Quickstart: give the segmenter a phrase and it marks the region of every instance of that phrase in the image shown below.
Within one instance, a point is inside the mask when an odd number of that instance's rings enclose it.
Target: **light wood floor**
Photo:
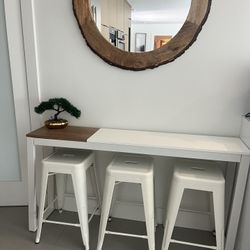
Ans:
[[[79,228],[58,225],[46,224],[43,227],[40,245],[34,243],[35,233],[28,231],[27,220],[27,207],[0,207],[0,249],[3,250],[80,250],[84,250],[82,242]],[[103,250],[148,250],[147,241],[143,239],[132,238],[117,236],[111,236],[107,235],[105,239]],[[195,230],[176,228],[174,236],[177,239],[187,240],[188,239],[197,243],[207,243],[214,244],[215,239],[211,233]],[[110,229],[117,231],[141,234],[145,232],[145,223],[112,218],[114,219],[109,224]],[[97,215],[90,224],[90,244],[91,250],[95,250],[96,248],[98,230],[99,218]],[[77,214],[75,213],[64,211],[61,215],[55,211],[50,218],[69,222],[78,222]],[[158,225],[156,233],[156,250],[160,250],[162,241],[163,231],[162,225]],[[171,245],[169,250],[205,250],[200,248],[174,244]]]

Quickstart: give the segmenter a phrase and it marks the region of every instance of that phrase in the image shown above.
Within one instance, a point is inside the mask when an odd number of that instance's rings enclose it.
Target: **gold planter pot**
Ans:
[[[68,123],[68,121],[64,119],[59,119],[57,120],[49,120],[45,121],[45,124],[47,128],[52,129],[61,129],[67,127]]]

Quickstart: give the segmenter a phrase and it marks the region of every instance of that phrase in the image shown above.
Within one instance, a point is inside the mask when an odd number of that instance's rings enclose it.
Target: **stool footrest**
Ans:
[[[54,207],[54,203],[58,200],[58,197],[56,196],[53,201],[50,202],[44,210],[43,213],[44,214],[50,209]]]
[[[43,220],[43,223],[48,223],[52,224],[65,225],[69,226],[80,227],[80,224],[78,223],[70,223],[55,221],[47,220]]]
[[[215,246],[213,246],[201,244],[194,243],[183,241],[182,241],[171,239],[170,242],[173,243],[192,246],[203,248],[209,249],[213,249],[215,250],[218,248]]]
[[[132,234],[117,232],[111,231],[107,231],[106,229],[105,233],[108,234],[123,236],[125,236],[137,238],[148,239],[148,236],[146,235],[142,235]]]
[[[97,205],[94,209],[91,215],[88,220],[88,223],[90,223],[94,216],[97,210],[98,212],[99,208],[99,205]]]

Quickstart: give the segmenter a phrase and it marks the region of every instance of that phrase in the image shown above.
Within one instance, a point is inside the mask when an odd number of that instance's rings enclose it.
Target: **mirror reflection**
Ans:
[[[178,32],[180,30],[186,19],[191,5],[191,0],[90,0],[90,3],[92,16],[99,30],[105,39],[109,41],[113,45],[118,48],[125,51],[138,53],[150,51],[159,48],[169,42]]]

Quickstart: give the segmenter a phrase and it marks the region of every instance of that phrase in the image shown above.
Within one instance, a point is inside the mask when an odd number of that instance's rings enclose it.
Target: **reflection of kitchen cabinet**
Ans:
[[[124,13],[125,15],[124,10],[124,0],[117,0],[116,18],[116,28],[122,31],[124,31]]]
[[[129,20],[131,17],[131,7],[127,1],[128,0],[101,0],[101,21],[102,25],[106,26],[110,26],[120,30],[124,32],[126,34],[128,34],[128,27],[130,27],[128,19]]]
[[[125,35],[125,50],[128,50],[129,29],[131,26],[131,7],[127,0],[101,0],[101,32],[103,36],[104,36],[106,40],[109,40],[109,27],[112,27],[123,32]]]
[[[110,26],[114,27],[116,26],[117,18],[117,0],[108,0],[109,4],[109,22]]]
[[[102,0],[101,3],[101,21],[102,25],[110,26],[114,27],[114,26],[116,23],[116,12],[117,0]]]
[[[126,1],[124,1],[124,11],[123,22],[124,26],[123,30],[125,34],[125,50],[128,51],[129,47],[129,29],[131,26],[131,8],[130,4]]]

